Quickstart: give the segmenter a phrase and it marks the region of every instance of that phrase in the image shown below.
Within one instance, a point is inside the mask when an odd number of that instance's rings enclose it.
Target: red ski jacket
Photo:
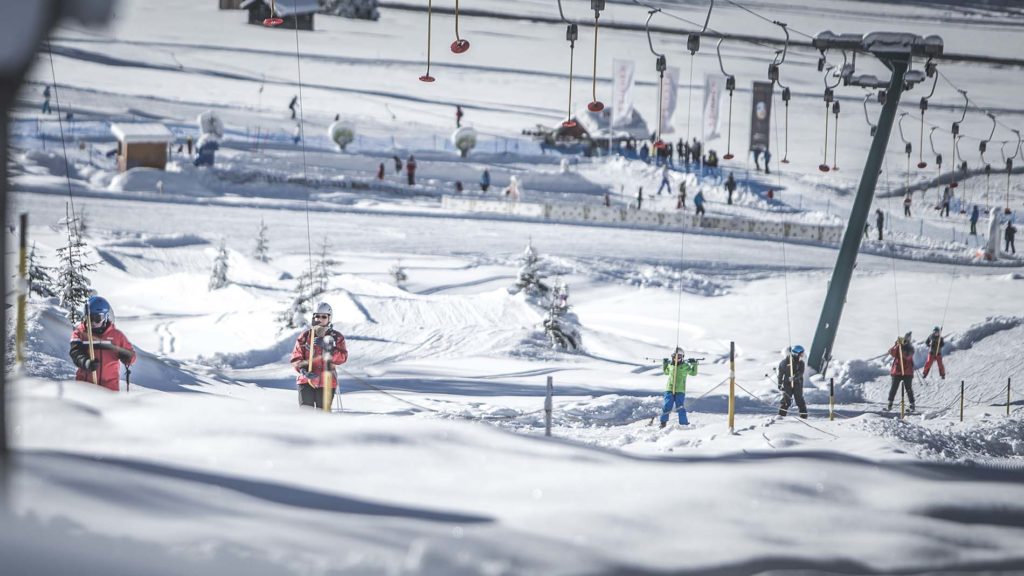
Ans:
[[[913,346],[908,343],[901,346],[898,341],[888,352],[894,358],[890,373],[892,376],[912,376],[914,372],[914,364],[913,357],[914,353]]]
[[[132,345],[121,331],[111,322],[103,332],[97,335],[94,331],[93,337],[95,358],[98,364],[96,372],[99,385],[114,391],[119,391],[119,360],[127,365],[133,364],[136,359],[136,354]],[[85,370],[85,366],[89,359],[88,348],[88,333],[84,322],[78,325],[72,332],[70,342],[70,355],[78,369],[76,373],[76,380],[88,382],[92,382],[92,372]],[[102,346],[106,343],[111,344],[125,350],[128,354],[122,353],[119,358],[119,352]]]
[[[321,344],[313,344],[313,356],[312,371],[315,375],[313,379],[308,379],[303,373],[309,369],[310,335],[310,330],[304,330],[297,339],[292,353],[290,362],[299,374],[297,378],[297,385],[308,384],[316,388],[322,388],[322,374],[324,370],[324,351]],[[347,361],[348,355],[344,336],[339,332],[331,328],[326,332],[335,339],[334,348],[329,351],[331,358],[328,367],[332,376],[330,384],[332,388],[337,388],[337,375],[336,366],[343,364]],[[321,337],[314,338],[322,342]]]

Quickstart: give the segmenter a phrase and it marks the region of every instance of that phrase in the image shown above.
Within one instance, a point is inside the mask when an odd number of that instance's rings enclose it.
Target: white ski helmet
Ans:
[[[317,306],[316,310],[314,314],[325,314],[329,316],[333,316],[333,311],[331,306],[326,302],[320,302]]]

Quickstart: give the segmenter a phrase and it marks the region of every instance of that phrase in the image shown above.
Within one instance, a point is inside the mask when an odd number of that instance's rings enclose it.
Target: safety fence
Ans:
[[[821,244],[839,245],[844,230],[842,226],[808,224],[796,222],[752,219],[739,216],[697,215],[682,211],[654,211],[601,205],[538,203],[465,198],[446,195],[442,199],[442,208],[448,210],[502,215],[508,217],[572,223],[590,223],[628,227],[651,228],[663,228],[671,230],[707,230],[742,236],[774,238]]]

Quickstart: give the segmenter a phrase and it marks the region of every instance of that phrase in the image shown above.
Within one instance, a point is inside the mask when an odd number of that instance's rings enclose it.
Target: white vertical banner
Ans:
[[[674,132],[671,121],[676,107],[677,101],[679,71],[679,67],[667,67],[662,85],[662,102],[661,133],[668,134]]]
[[[625,60],[613,59],[613,91],[611,127],[619,127],[628,125],[632,121],[633,107],[633,91],[635,83],[635,62],[631,60]]]
[[[705,75],[703,111],[702,118],[702,133],[705,141],[709,141],[721,136],[721,115],[724,93],[725,77],[718,75]]]

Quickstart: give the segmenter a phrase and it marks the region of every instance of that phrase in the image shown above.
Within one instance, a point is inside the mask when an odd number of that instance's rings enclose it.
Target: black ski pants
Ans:
[[[784,382],[782,385],[782,398],[779,411],[779,416],[786,416],[792,401],[794,398],[801,417],[807,418],[807,408],[803,394],[803,383],[801,382],[795,384]]]
[[[892,382],[888,396],[888,401],[890,405],[892,404],[901,384],[903,385],[908,400],[911,405],[915,404],[915,399],[912,387],[913,379],[913,374],[905,376],[893,375],[892,378]]]
[[[300,406],[305,406],[314,407],[318,409],[323,409],[323,392],[321,388],[317,388],[307,384],[303,384],[298,386],[299,402]],[[328,406],[330,406],[334,396],[334,388],[329,394]]]

